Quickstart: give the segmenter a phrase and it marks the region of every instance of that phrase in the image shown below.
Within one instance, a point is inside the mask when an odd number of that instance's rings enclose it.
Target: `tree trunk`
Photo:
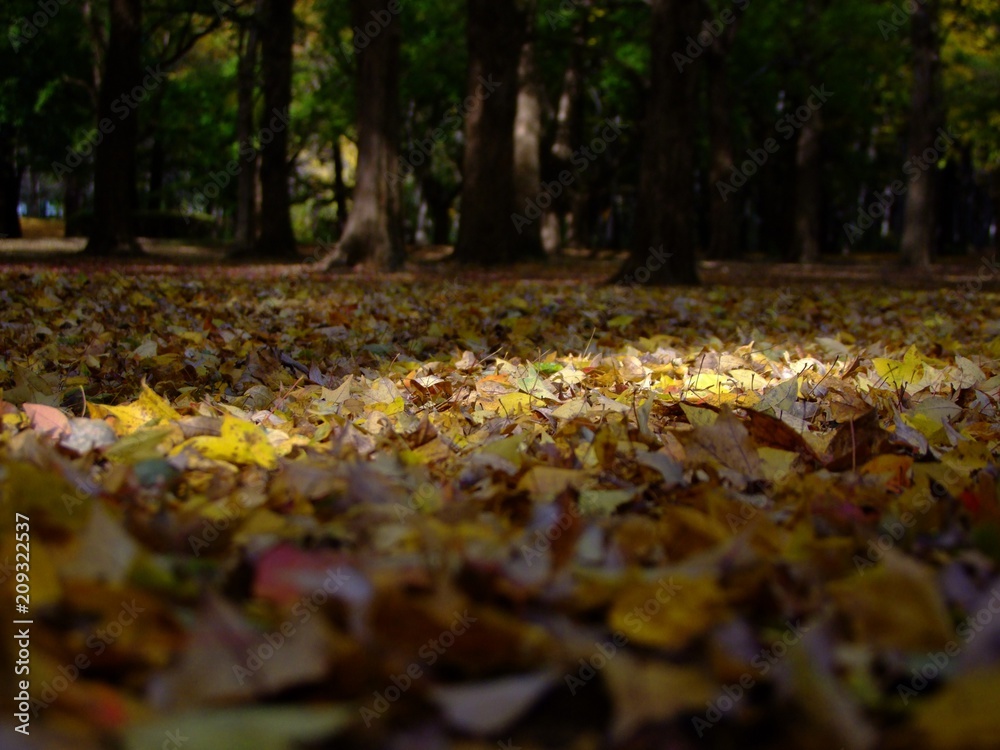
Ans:
[[[395,269],[403,264],[405,257],[399,178],[392,170],[399,160],[399,92],[401,21],[387,9],[387,0],[351,0],[352,21],[355,26],[363,26],[374,17],[389,19],[383,30],[372,38],[368,45],[358,53],[357,79],[358,95],[358,160],[352,208],[335,256],[351,265],[368,260],[379,269]],[[331,255],[326,267],[335,259]]]
[[[256,13],[247,20],[240,33],[240,53],[238,63],[236,87],[237,91],[236,137],[238,145],[237,158],[242,166],[237,178],[237,197],[234,236],[234,252],[245,255],[253,246],[256,233],[256,188],[258,168],[258,157],[252,142],[254,125],[254,97],[257,81],[257,54],[259,42],[259,28],[262,0],[257,0]]]
[[[451,244],[451,222],[450,209],[456,195],[456,189],[447,187],[438,179],[428,171],[421,177],[421,184],[424,197],[427,203],[433,228],[432,244],[440,246]]]
[[[940,42],[938,34],[940,5],[938,0],[925,0],[913,13],[911,19],[911,32],[913,55],[913,83],[909,143],[906,160],[923,163],[925,150],[932,149],[943,121],[943,110],[940,97]],[[932,164],[930,169],[913,176],[907,191],[900,259],[904,265],[925,268],[929,265],[936,244],[937,208],[935,197],[936,167]]]
[[[343,157],[339,135],[333,145],[334,183],[334,198],[337,209],[337,239],[342,235],[348,215],[348,192],[344,180],[344,168]]]
[[[586,37],[586,13],[582,13],[575,25],[569,60],[564,74],[556,116],[556,133],[551,152],[555,160],[555,172],[571,168],[571,157],[582,141],[583,119],[582,115],[583,69],[583,53]],[[565,238],[563,234],[561,218],[554,222],[549,218],[544,234],[557,237],[556,252],[563,247],[582,247],[585,243],[580,233],[577,212],[580,201],[576,198],[582,187],[574,181],[558,202],[558,213],[565,218]],[[546,245],[547,250],[552,240],[547,240]]]
[[[733,109],[729,83],[728,57],[734,42],[738,21],[734,21],[714,42],[708,51],[705,64],[708,80],[710,159],[708,178],[709,212],[708,257],[715,259],[735,259],[739,254],[739,226],[741,201],[738,196],[728,192],[724,196],[718,186],[730,180],[735,162],[731,121]]]
[[[514,186],[514,122],[516,113],[518,68],[525,27],[526,17],[517,0],[468,0],[467,37],[468,62],[467,93],[476,102],[466,117],[461,214],[455,257],[461,262],[487,264],[510,263],[523,258],[539,248],[525,241],[517,229],[539,218],[524,214],[524,206],[516,206]]]
[[[63,195],[64,237],[80,236],[77,227],[78,215],[83,205],[82,181],[78,171],[74,170],[64,176]]]
[[[264,0],[260,31],[263,75],[264,110],[261,123],[261,133],[271,133],[273,140],[269,143],[262,142],[260,161],[261,200],[260,235],[254,248],[254,256],[275,259],[297,259],[298,255],[290,215],[290,165],[288,154],[292,64],[293,54],[294,0]]]
[[[643,159],[639,178],[634,245],[616,280],[623,283],[692,285],[698,283],[695,247],[695,196],[694,192],[695,116],[697,109],[697,70],[674,63],[673,54],[685,48],[688,36],[695,37],[699,33],[701,17],[699,4],[685,0],[652,0],[651,85],[644,124]]]
[[[9,125],[0,124],[0,237],[9,238],[20,238],[22,234],[18,211],[18,206],[20,199],[20,187],[24,169],[18,166],[16,152],[16,141],[14,133]]]
[[[147,210],[155,212],[163,210],[163,191],[166,156],[162,138],[155,134],[151,149],[150,158],[148,191],[146,199]]]
[[[540,200],[542,191],[541,178],[542,94],[535,58],[535,24],[536,2],[532,0],[526,4],[527,21],[526,36],[521,49],[518,70],[518,90],[514,128],[514,179],[515,205],[523,216],[531,204]],[[542,256],[541,237],[541,228],[543,216],[526,224],[519,223],[519,232],[526,254]],[[554,201],[556,197],[548,196]]]
[[[821,254],[822,182],[822,163],[821,142],[823,130],[822,111],[817,109],[799,131],[796,149],[795,203],[795,248],[801,263],[818,263]]]
[[[89,239],[84,253],[91,256],[132,255],[140,253],[141,249],[135,237],[134,212],[136,205],[136,171],[138,139],[138,116],[130,104],[139,104],[132,92],[143,84],[143,72],[141,66],[141,0],[110,0],[110,30],[99,97],[98,124],[110,122],[112,126],[95,149],[94,194],[94,214]]]

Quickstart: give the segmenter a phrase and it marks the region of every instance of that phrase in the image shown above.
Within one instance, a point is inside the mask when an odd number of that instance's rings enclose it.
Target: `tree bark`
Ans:
[[[527,22],[526,36],[521,48],[518,70],[518,90],[514,128],[514,180],[515,204],[522,215],[533,202],[538,203],[542,191],[541,168],[542,108],[542,91],[537,69],[534,33],[536,6],[535,0],[530,0],[526,5]],[[520,226],[519,234],[527,255],[542,256],[541,227],[544,216]]]
[[[156,134],[151,147],[150,158],[148,192],[146,198],[146,209],[154,212],[162,211],[164,207],[163,198],[164,177],[166,166],[166,154],[162,137]]]
[[[0,236],[7,238],[20,238],[22,234],[18,211],[18,206],[20,199],[20,188],[24,169],[18,165],[16,150],[16,141],[14,133],[9,125],[0,124]]]
[[[143,74],[141,66],[141,0],[110,0],[110,30],[99,96],[98,123],[111,122],[112,126],[95,149],[94,196],[94,215],[89,238],[84,254],[98,257],[139,254],[141,249],[135,237],[134,212],[136,205],[136,173],[138,138],[138,118],[134,108],[127,103],[138,103],[131,93],[142,84]]]
[[[433,228],[432,233],[432,244],[440,246],[450,244],[451,238],[451,222],[450,209],[458,189],[449,187],[428,171],[420,178],[424,197],[427,203]]]
[[[684,49],[689,37],[699,34],[701,17],[699,4],[685,0],[652,0],[651,83],[644,126],[643,155],[637,200],[635,237],[632,251],[616,278],[620,283],[691,285],[698,283],[695,241],[695,196],[694,192],[695,114],[697,110],[697,71],[674,61],[673,54]]]
[[[333,189],[335,202],[337,209],[337,239],[342,235],[348,215],[348,201],[349,195],[344,180],[344,168],[343,157],[339,135],[333,145],[334,183]]]
[[[357,77],[358,95],[358,160],[352,208],[336,253],[329,258],[324,268],[336,258],[352,265],[367,260],[377,268],[394,269],[402,265],[405,258],[399,175],[393,170],[397,166],[399,151],[399,91],[401,20],[390,13],[387,0],[351,0],[352,25],[363,26],[374,17],[390,18],[385,26],[358,55]]]
[[[82,179],[77,171],[73,171],[64,176],[63,194],[64,237],[80,236],[77,227],[78,215],[83,205]]]
[[[240,50],[237,73],[237,97],[236,136],[238,147],[237,158],[242,166],[237,178],[237,197],[234,234],[234,252],[245,255],[253,246],[256,234],[256,187],[258,172],[258,157],[252,141],[254,124],[254,97],[257,81],[257,55],[259,43],[259,28],[262,0],[257,0],[255,13],[244,21],[240,34]]]
[[[823,129],[822,110],[817,110],[799,130],[796,152],[795,205],[795,247],[801,263],[818,263],[821,255],[822,185],[822,155],[821,144]]]
[[[278,260],[298,258],[290,214],[290,165],[288,154],[294,19],[294,0],[264,0],[260,32],[263,75],[264,110],[261,123],[261,133],[269,132],[274,137],[270,143],[262,143],[260,162],[261,199],[260,234],[254,248],[254,256]]]
[[[906,159],[923,161],[924,151],[933,147],[944,118],[940,92],[940,41],[938,33],[940,6],[939,0],[928,0],[917,7],[911,18],[911,34],[913,54],[913,83],[909,142]],[[938,221],[935,196],[936,166],[911,179],[906,198],[903,233],[901,243],[901,260],[904,265],[926,269],[936,248],[936,237]]]
[[[516,228],[524,222],[538,221],[523,214],[524,207],[515,205],[514,172],[514,122],[516,114],[518,67],[527,16],[518,0],[468,0],[467,37],[468,61],[467,92],[476,102],[466,117],[461,214],[455,257],[461,262],[485,264],[505,264],[527,257],[539,247],[524,242]]]
[[[733,109],[729,83],[728,59],[735,37],[738,20],[727,27],[723,34],[717,37],[708,51],[705,64],[707,74],[709,121],[710,161],[708,177],[709,210],[708,257],[715,259],[734,259],[739,255],[739,223],[741,202],[737,196],[730,193],[723,195],[718,186],[730,180],[735,162],[731,121]]]
[[[551,150],[557,173],[571,167],[571,157],[582,141],[583,122],[582,111],[583,73],[583,53],[586,36],[586,12],[582,12],[575,24],[569,59],[564,75],[556,115],[556,134]],[[586,203],[586,195],[581,199],[578,195],[584,188],[575,182],[569,186],[556,207],[559,216],[555,222],[548,218],[544,234],[557,237],[555,252],[564,247],[581,247],[586,244],[580,231],[581,217],[578,213],[579,206]],[[552,243],[552,239],[546,241],[547,251]],[[563,236],[563,217],[565,215],[565,235]]]

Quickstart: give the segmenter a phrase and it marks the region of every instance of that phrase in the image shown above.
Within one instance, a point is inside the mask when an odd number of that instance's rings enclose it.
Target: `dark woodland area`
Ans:
[[[35,750],[383,750],[994,750],[1000,746],[1000,274],[1000,5],[994,0],[252,0],[4,0],[0,12],[0,402],[0,749]]]

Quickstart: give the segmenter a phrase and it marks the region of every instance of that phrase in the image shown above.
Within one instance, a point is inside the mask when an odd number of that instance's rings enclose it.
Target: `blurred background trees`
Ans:
[[[474,263],[505,263],[548,255],[632,251],[623,271],[636,281],[692,281],[696,259],[756,259],[808,263],[875,256],[920,267],[939,259],[976,254],[995,246],[1000,200],[1000,8],[993,0],[810,0],[800,4],[721,0],[490,0],[296,0],[88,0],[7,0],[0,16],[0,235],[18,237],[21,216],[60,219],[68,234],[88,236],[88,252],[99,255],[138,252],[137,237],[183,237],[218,241],[237,256],[328,259],[396,268],[414,246],[456,246],[455,258]]]

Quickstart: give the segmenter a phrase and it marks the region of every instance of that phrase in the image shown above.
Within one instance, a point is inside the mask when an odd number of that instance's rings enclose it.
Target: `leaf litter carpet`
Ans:
[[[16,633],[0,651],[6,697],[2,746],[36,748],[605,748],[996,748],[1000,732],[1000,508],[998,504],[1000,296],[959,289],[915,292],[858,287],[668,290],[604,288],[577,281],[479,279],[469,283],[317,277],[254,269],[63,273],[26,268],[0,272],[0,602]]]

